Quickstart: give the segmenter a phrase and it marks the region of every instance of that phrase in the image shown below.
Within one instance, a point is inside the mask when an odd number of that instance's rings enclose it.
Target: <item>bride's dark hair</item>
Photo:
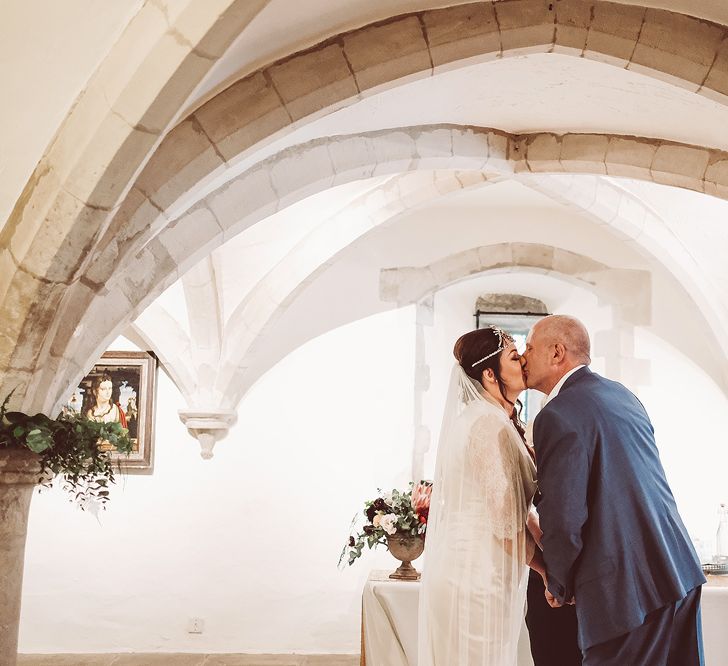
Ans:
[[[525,439],[525,428],[520,417],[522,403],[517,399],[514,405],[506,396],[506,391],[501,375],[500,365],[501,353],[495,353],[501,345],[506,346],[513,341],[513,337],[506,332],[494,326],[487,326],[462,335],[456,342],[453,351],[455,358],[469,377],[482,385],[482,374],[488,367],[492,370],[497,382],[501,394],[505,401],[513,407],[510,417],[521,437]],[[488,356],[485,360],[480,360]]]

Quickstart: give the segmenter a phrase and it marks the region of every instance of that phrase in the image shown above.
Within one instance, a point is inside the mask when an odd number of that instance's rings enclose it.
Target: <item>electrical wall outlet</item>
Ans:
[[[192,617],[188,619],[187,628],[187,632],[193,634],[199,634],[203,633],[204,627],[204,619],[197,617]]]

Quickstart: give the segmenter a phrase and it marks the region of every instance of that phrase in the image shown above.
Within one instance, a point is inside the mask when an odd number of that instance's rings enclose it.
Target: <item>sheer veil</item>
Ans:
[[[508,666],[515,663],[518,638],[522,624],[525,598],[527,543],[525,524],[535,472],[519,436],[502,407],[456,364],[451,375],[438,446],[434,483],[427,529],[424,569],[420,597],[418,641],[418,665],[423,666]]]
[[[446,511],[455,507],[447,504],[446,499],[459,491],[462,487],[462,466],[458,464],[462,452],[463,442],[455,441],[456,424],[468,405],[486,404],[485,391],[480,383],[470,378],[457,362],[451,371],[438,444],[433,490],[427,528],[427,549],[428,555],[436,549],[436,543],[442,538],[443,528],[447,523]]]

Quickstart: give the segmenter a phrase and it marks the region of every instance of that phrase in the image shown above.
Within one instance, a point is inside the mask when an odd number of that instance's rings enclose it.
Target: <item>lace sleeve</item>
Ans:
[[[471,429],[468,444],[468,456],[474,478],[481,487],[488,517],[494,534],[500,539],[513,539],[525,529],[525,514],[523,510],[523,494],[517,459],[506,424],[495,416],[482,416],[475,421]]]

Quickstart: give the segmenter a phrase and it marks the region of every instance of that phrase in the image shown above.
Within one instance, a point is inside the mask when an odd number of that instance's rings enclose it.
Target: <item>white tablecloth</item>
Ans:
[[[369,666],[417,666],[417,619],[420,583],[388,580],[388,572],[373,571],[364,587],[362,613],[362,664]],[[708,585],[704,586],[702,596],[702,611],[706,666],[728,666],[728,577],[710,577]],[[524,621],[519,642],[518,666],[533,666],[528,643],[528,636]]]
[[[369,666],[417,666],[417,623],[420,582],[395,581],[388,578],[389,571],[372,571],[363,591],[363,615],[362,664]],[[533,666],[528,641],[527,629],[524,621],[518,647],[518,666]]]
[[[706,666],[724,666],[728,664],[728,576],[709,576],[708,584],[703,586],[701,605]]]

